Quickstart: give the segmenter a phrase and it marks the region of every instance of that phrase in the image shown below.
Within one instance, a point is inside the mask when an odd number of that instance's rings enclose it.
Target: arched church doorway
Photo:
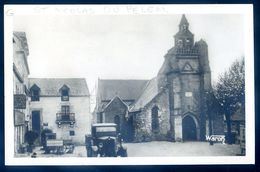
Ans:
[[[182,127],[183,141],[192,141],[197,140],[196,124],[193,118],[189,115],[188,115],[184,117],[182,121]]]

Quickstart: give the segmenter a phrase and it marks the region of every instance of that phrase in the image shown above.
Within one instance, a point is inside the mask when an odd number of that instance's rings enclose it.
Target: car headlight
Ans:
[[[101,141],[98,145],[99,148],[102,148],[103,147],[103,143]]]

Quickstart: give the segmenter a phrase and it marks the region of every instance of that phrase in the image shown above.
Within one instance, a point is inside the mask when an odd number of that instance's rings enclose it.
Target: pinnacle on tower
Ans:
[[[183,14],[180,22],[179,27],[180,30],[184,30],[188,29],[189,24],[185,16],[185,14]]]
[[[185,16],[185,14],[183,14],[179,25],[188,24],[189,24]]]

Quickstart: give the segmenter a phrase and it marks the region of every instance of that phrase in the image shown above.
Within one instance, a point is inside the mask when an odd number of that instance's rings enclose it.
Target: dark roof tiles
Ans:
[[[29,88],[33,86],[34,84],[38,86],[40,89],[40,95],[43,96],[60,96],[60,88],[62,88],[65,84],[70,90],[70,95],[73,96],[88,96],[90,95],[86,81],[84,78],[29,78]]]
[[[146,85],[139,97],[135,102],[130,108],[131,112],[132,111],[138,110],[143,107],[147,104],[159,93],[158,84],[158,78],[156,77],[152,79],[146,84]]]
[[[98,93],[102,101],[103,100],[112,100],[115,96],[119,96],[122,100],[135,100],[139,97],[142,92],[143,88],[144,88],[148,81],[149,80],[114,80],[104,79],[100,79],[98,83]]]

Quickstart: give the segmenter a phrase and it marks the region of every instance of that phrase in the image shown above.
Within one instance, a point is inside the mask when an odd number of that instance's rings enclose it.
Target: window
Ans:
[[[179,39],[177,43],[178,47],[182,48],[183,46],[183,40]]]
[[[31,101],[39,101],[39,90],[31,90]]]
[[[158,107],[156,106],[152,108],[152,132],[158,132],[159,128],[159,124],[158,111]]]
[[[61,93],[62,94],[61,99],[63,101],[69,101],[69,92],[66,88],[66,90],[62,90]]]
[[[185,23],[182,27],[182,30],[185,31],[186,31],[188,27]]]
[[[62,106],[61,108],[62,114],[69,115],[70,111],[70,107],[66,105],[67,106]]]
[[[75,132],[76,131],[72,130],[70,131],[69,132],[70,137],[71,136],[75,136]]]
[[[39,101],[40,99],[40,89],[35,83],[30,89],[31,97],[31,101]]]
[[[61,109],[62,113],[61,114],[61,119],[64,121],[70,121],[70,107],[68,106],[62,106]]]
[[[61,101],[69,101],[69,90],[70,90],[68,86],[64,84],[60,89],[59,91],[61,95]]]

